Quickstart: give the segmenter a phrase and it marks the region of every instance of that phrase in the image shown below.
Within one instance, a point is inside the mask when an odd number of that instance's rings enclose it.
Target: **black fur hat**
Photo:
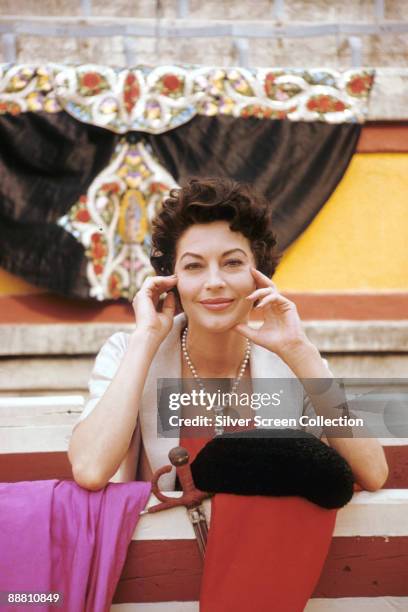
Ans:
[[[215,493],[231,493],[243,495],[301,496],[327,509],[340,508],[349,502],[353,494],[353,474],[347,461],[334,449],[322,442],[313,435],[302,431],[290,429],[257,429],[243,432],[224,433],[210,441],[199,453],[190,466],[195,484],[200,490]]]

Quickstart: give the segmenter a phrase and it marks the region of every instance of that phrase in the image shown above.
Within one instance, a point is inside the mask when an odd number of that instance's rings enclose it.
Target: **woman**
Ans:
[[[139,478],[148,479],[152,471],[167,463],[167,451],[177,444],[177,440],[157,437],[156,378],[194,378],[198,386],[204,387],[203,378],[233,378],[235,388],[251,388],[252,379],[267,377],[297,377],[301,379],[331,379],[332,375],[317,349],[304,334],[294,303],[283,297],[271,280],[277,262],[270,210],[266,201],[248,186],[225,179],[192,180],[186,186],[170,193],[153,225],[151,262],[158,276],[146,279],[133,302],[137,326],[132,334],[116,334],[108,340],[98,356],[90,383],[91,397],[72,435],[69,454],[75,480],[83,487],[96,490],[104,487],[121,466],[121,478],[135,479],[135,461],[139,461]],[[373,491],[381,487],[387,478],[388,469],[382,448],[376,439],[332,438],[329,442],[349,463],[356,481],[362,488]],[[252,309],[262,314],[263,324],[256,329],[247,325]],[[174,474],[162,476],[162,489],[174,489]],[[184,439],[193,455],[205,441]],[[310,408],[298,402],[294,409],[298,417]],[[174,318],[177,300],[183,312]],[[145,452],[140,451],[140,431]],[[159,300],[163,293],[168,293],[163,301]],[[224,610],[232,609],[224,602]]]

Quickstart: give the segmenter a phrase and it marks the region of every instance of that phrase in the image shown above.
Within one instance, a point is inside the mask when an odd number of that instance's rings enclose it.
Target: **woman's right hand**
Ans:
[[[147,277],[144,281],[140,289],[136,294],[132,304],[135,313],[137,330],[146,332],[160,343],[164,340],[172,328],[175,311],[175,298],[174,293],[169,290],[176,286],[178,280],[176,275],[169,276],[159,276]],[[160,295],[165,292],[168,292],[166,298],[160,302]],[[160,303],[161,305],[160,312],[158,309]]]

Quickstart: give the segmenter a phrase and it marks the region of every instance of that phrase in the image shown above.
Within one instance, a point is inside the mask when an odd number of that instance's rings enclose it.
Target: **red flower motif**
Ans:
[[[328,112],[330,109],[330,98],[327,96],[321,96],[319,100],[319,111],[325,113],[323,112]]]
[[[346,107],[344,103],[338,100],[337,100],[334,105],[334,108],[336,112],[340,112],[344,111]]]
[[[98,263],[94,263],[94,266],[93,266],[95,274],[99,275],[100,274],[103,272],[103,267],[102,265]]]
[[[168,188],[163,183],[157,182],[155,182],[151,184],[150,189],[152,193],[158,193],[158,192],[166,190]]]
[[[100,85],[101,81],[101,76],[96,73],[92,72],[87,73],[83,74],[82,79],[82,85],[87,88],[91,89],[95,89],[96,88]]]
[[[132,86],[132,87],[124,92],[124,99],[127,112],[130,113],[135,105],[136,101],[139,96],[139,90],[137,86]]]
[[[8,112],[7,111],[7,103],[2,102],[1,104],[0,102],[0,113]]]
[[[135,75],[131,73],[129,73],[126,78],[125,82],[124,95],[124,100],[126,109],[129,114],[135,105],[137,99],[140,95],[140,92]]]
[[[126,90],[125,89],[124,97],[126,102],[134,102],[135,98],[139,97],[139,90],[138,86],[133,86]]]
[[[110,277],[109,282],[109,288],[111,295],[111,297],[115,299],[120,297],[120,282],[118,276],[115,274]]]
[[[97,243],[100,242],[101,238],[101,235],[98,233],[93,233],[91,236],[91,240],[93,243]]]
[[[317,109],[318,105],[318,103],[316,99],[314,97],[307,102],[307,107],[310,111],[314,111]]]
[[[112,192],[116,193],[119,192],[120,187],[116,184],[118,183],[111,182],[113,183],[107,183],[102,186],[103,191],[108,192]]]
[[[100,259],[106,254],[106,250],[104,245],[102,243],[98,242],[93,244],[92,251],[92,258],[95,259]]]
[[[75,218],[79,221],[85,223],[89,221],[91,217],[87,209],[79,209],[77,213]]]
[[[178,89],[180,87],[181,83],[180,79],[175,75],[170,74],[163,77],[163,84],[166,89],[170,91],[174,91]]]
[[[333,112],[334,109],[337,102],[331,96],[323,95],[316,98],[312,98],[312,99],[308,101],[307,106],[308,110],[313,111],[320,113]],[[340,101],[338,102],[342,105]],[[340,110],[344,110],[343,108]]]
[[[79,202],[83,204],[86,204],[87,200],[87,196],[85,195],[81,195],[79,199]]]
[[[265,78],[264,87],[265,92],[267,96],[272,97],[274,97],[276,87],[275,83],[276,77],[277,76],[271,73],[268,73]]]
[[[353,94],[359,94],[366,90],[367,86],[366,80],[364,78],[360,77],[355,77],[357,78],[352,79],[349,84],[349,88]]]

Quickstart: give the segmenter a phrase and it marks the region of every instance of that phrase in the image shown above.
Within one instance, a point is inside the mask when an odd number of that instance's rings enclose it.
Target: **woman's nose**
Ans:
[[[215,288],[224,287],[226,283],[225,282],[221,275],[219,270],[218,269],[208,270],[208,275],[205,282],[205,288]]]

